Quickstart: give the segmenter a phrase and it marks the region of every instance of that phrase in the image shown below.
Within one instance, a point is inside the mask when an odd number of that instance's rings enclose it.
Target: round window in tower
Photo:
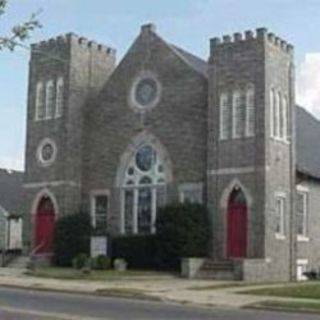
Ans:
[[[56,145],[54,141],[48,138],[44,138],[46,139],[42,140],[38,147],[37,152],[37,158],[39,162],[43,165],[47,166],[51,164],[55,161],[57,150]]]

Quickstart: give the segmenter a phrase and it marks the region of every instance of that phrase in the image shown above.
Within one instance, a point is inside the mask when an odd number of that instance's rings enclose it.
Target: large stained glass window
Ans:
[[[151,145],[146,144],[139,147],[132,157],[127,167],[124,179],[122,201],[124,202],[122,206],[123,210],[122,219],[122,232],[128,234],[146,234],[155,232],[155,224],[157,208],[165,204],[165,191],[166,181],[165,174],[166,172],[163,160]]]

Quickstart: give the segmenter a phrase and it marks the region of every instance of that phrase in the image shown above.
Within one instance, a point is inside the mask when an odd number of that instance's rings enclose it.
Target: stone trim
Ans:
[[[81,184],[70,180],[55,180],[57,181],[53,181],[35,182],[31,182],[23,184],[23,187],[26,188],[37,188],[52,187],[56,187],[65,185],[75,187],[81,186],[79,185]]]
[[[235,168],[237,167],[231,168],[225,168],[210,170],[208,171],[208,175],[219,175],[238,174],[242,174],[253,173],[260,169],[265,167],[260,167],[248,166],[246,167],[241,167]]]

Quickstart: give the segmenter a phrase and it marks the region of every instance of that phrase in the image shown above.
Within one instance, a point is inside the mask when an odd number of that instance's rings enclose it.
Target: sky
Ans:
[[[320,118],[320,43],[318,35],[320,28],[320,0],[192,0],[49,0],[9,0],[6,14],[0,18],[0,34],[6,33],[14,25],[28,18],[32,12],[41,11],[39,18],[44,27],[32,35],[31,43],[43,40],[72,31],[79,35],[116,48],[119,62],[138,34],[142,24],[151,22],[156,24],[158,33],[165,39],[180,46],[207,60],[209,49],[209,38],[265,26],[277,35],[295,45],[295,53],[297,88],[297,102],[315,115]],[[21,48],[13,53],[0,51],[0,168],[23,169],[26,122],[26,111],[29,51]]]

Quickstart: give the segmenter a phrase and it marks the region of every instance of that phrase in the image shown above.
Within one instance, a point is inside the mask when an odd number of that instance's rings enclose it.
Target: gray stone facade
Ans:
[[[241,264],[244,279],[288,280],[294,277],[297,253],[294,229],[294,215],[296,166],[295,159],[295,116],[293,51],[291,46],[263,29],[258,29],[256,33],[247,32],[242,39],[240,34],[235,34],[234,39],[225,36],[222,42],[215,38],[211,40],[211,51],[208,63],[165,41],[157,33],[153,25],[145,25],[120,63],[116,67],[114,50],[71,34],[34,45],[31,54],[28,99],[25,189],[25,245],[33,248],[34,222],[38,202],[44,194],[51,197],[58,217],[83,210],[88,212],[92,211],[92,195],[100,192],[108,195],[108,231],[112,234],[122,233],[123,206],[123,179],[127,164],[138,148],[145,143],[153,145],[166,168],[166,203],[183,199],[179,193],[187,186],[194,186],[197,193],[202,192],[202,201],[208,206],[212,223],[212,249],[207,254],[216,260],[228,259],[226,252],[226,213],[230,194],[235,186],[244,192],[248,209],[248,236],[247,253]],[[219,97],[222,91],[249,85],[253,85],[255,90],[254,100],[255,112],[254,123],[255,131],[253,136],[220,141],[219,136]],[[37,82],[64,77],[63,115],[58,118],[36,121],[35,116]],[[288,98],[288,141],[279,141],[270,134],[270,89],[277,86]],[[156,103],[148,108],[139,108],[132,99],[132,87],[146,74],[153,76],[158,86]],[[275,236],[275,195],[278,191],[285,195],[285,236],[280,239]],[[37,148],[44,138],[52,139],[57,147],[56,159],[50,166],[44,166],[37,158]],[[317,197],[318,186],[316,182],[310,188],[310,197]],[[309,254],[318,255],[311,248]],[[319,260],[309,262],[317,264]]]

